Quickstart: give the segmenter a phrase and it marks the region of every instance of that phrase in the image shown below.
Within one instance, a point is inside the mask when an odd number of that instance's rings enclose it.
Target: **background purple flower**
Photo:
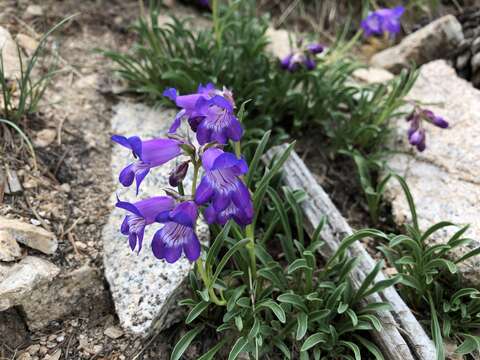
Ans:
[[[385,32],[394,35],[400,32],[401,28],[400,18],[403,14],[405,10],[403,6],[399,6],[392,9],[384,8],[371,13],[361,22],[361,26],[364,31],[366,36],[377,35],[383,35]]]
[[[132,203],[122,201],[117,198],[116,207],[129,211],[131,213],[125,217],[121,227],[121,234],[128,235],[130,248],[134,250],[138,243],[138,252],[141,250],[144,236],[144,230],[147,225],[152,224],[160,213],[171,210],[174,205],[173,199],[167,196],[158,196]]]
[[[136,180],[136,190],[138,194],[140,184],[148,173],[151,168],[161,165],[180,155],[182,151],[180,147],[181,143],[177,140],[169,139],[157,139],[142,141],[139,137],[135,136],[127,138],[119,135],[114,135],[111,139],[121,145],[130,149],[137,160],[124,168],[119,175],[119,181],[125,186],[129,186]]]
[[[205,204],[210,202],[205,214],[209,223],[217,222],[224,225],[231,218],[241,225],[245,225],[251,223],[253,215],[253,207],[251,197],[248,189],[240,177],[248,171],[248,167],[246,163],[243,159],[239,159],[233,154],[215,148],[211,148],[206,150],[202,157],[202,162],[205,172],[195,194],[195,202],[200,205]]]
[[[200,255],[201,245],[195,233],[195,226],[198,215],[197,205],[192,201],[187,201],[179,204],[171,211],[165,211],[157,216],[156,221],[160,222],[165,224],[163,228],[157,231],[152,241],[152,250],[155,256],[160,259],[164,259],[169,263],[174,263],[179,259],[183,251],[190,262],[197,260]]]
[[[312,43],[312,44],[307,45],[307,51],[311,53],[312,54],[319,54],[323,52],[324,51],[324,47],[320,44],[316,43]]]

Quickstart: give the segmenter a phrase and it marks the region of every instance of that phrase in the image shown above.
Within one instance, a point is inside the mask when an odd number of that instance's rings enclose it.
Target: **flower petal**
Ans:
[[[204,203],[208,202],[213,195],[214,192],[212,188],[209,184],[208,181],[205,176],[204,176],[196,190],[195,195],[195,202],[200,205],[204,204]]]
[[[134,166],[134,164],[130,164],[124,168],[120,173],[119,178],[120,183],[124,186],[126,187],[130,186],[133,182],[135,177]]]
[[[187,242],[183,244],[183,249],[187,258],[191,262],[195,261],[199,258],[201,250],[201,246],[199,241],[196,235],[192,229],[192,233],[190,237]]]

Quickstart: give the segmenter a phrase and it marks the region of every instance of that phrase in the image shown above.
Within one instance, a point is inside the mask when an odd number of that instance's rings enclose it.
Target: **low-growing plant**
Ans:
[[[472,240],[464,236],[469,226],[461,227],[451,235],[447,241],[437,244],[433,244],[429,241],[440,231],[444,231],[449,227],[456,227],[455,224],[446,221],[438,222],[423,232],[419,226],[414,201],[407,184],[399,175],[392,175],[399,181],[406,196],[412,217],[412,225],[406,225],[406,234],[388,236],[388,243],[379,248],[401,276],[401,280],[399,288],[402,296],[418,314],[424,314],[425,319],[430,319],[430,329],[437,351],[437,360],[445,359],[444,352],[444,339],[451,339],[459,345],[455,352],[460,355],[472,354],[480,349],[480,337],[476,332],[480,326],[480,291],[473,288],[466,288],[457,274],[459,264],[468,259],[480,253],[480,247],[472,250],[459,257],[455,256],[454,250],[470,244]]]

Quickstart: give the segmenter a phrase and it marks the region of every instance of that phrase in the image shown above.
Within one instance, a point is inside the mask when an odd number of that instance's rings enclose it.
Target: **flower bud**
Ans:
[[[307,46],[307,51],[308,51],[312,54],[319,54],[323,52],[324,51],[324,47],[321,45],[317,43],[312,43]]]
[[[189,162],[190,161],[185,161],[172,170],[169,177],[169,183],[172,187],[176,187],[184,180],[188,170]]]
[[[415,145],[415,146],[425,141],[425,133],[424,129],[419,129],[415,131],[409,136],[409,141],[411,145]]]
[[[434,125],[441,128],[448,128],[449,124],[443,117],[437,115],[431,111],[429,110],[424,110],[423,113],[424,117],[430,122]]]

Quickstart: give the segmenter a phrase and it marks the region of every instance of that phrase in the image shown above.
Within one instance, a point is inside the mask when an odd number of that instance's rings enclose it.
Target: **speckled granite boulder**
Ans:
[[[132,252],[129,247],[127,238],[120,233],[120,226],[126,212],[122,210],[114,209],[103,232],[105,273],[121,325],[126,331],[138,335],[147,336],[154,331],[162,330],[182,318],[178,315],[176,302],[185,289],[184,282],[193,265],[187,259],[183,258],[174,264],[169,264],[154,257],[151,250],[151,240],[154,234],[162,225],[155,224],[146,228],[143,250],[138,254]],[[139,104],[121,103],[115,109],[115,115],[112,121],[112,133],[129,136],[137,135],[144,139],[165,136],[176,113],[174,110],[162,108],[155,110]],[[124,188],[120,183],[112,197],[112,206],[117,195],[123,200],[143,199],[155,195],[164,195],[162,188],[168,187],[168,176],[172,168],[179,163],[178,159],[152,170],[141,185],[138,197],[135,196],[134,188]],[[132,158],[126,149],[115,144],[112,155],[112,174],[116,180],[121,170]],[[200,220],[197,226],[197,233],[201,242],[206,243],[209,237],[208,226]],[[186,185],[191,181],[187,174]]]
[[[480,247],[480,182],[479,178],[480,160],[480,91],[456,75],[455,70],[441,59],[421,66],[419,78],[409,94],[410,98],[426,103],[435,103],[440,105],[427,107],[450,121],[450,129],[443,130],[429,125],[427,131],[427,149],[422,153],[414,152],[407,141],[406,134],[408,123],[399,118],[396,137],[396,148],[400,152],[392,157],[388,164],[396,171],[405,177],[412,192],[417,208],[420,226],[424,229],[437,222],[445,220],[460,224],[470,223],[471,227],[466,236],[477,240],[473,246]],[[391,181],[386,196],[392,203],[395,219],[398,224],[402,224],[411,217],[406,200],[397,182]],[[480,289],[480,257],[476,256],[460,266],[464,278]],[[433,241],[440,243],[445,241],[449,234],[445,233]]]
[[[453,15],[447,15],[436,20],[419,30],[407,36],[397,45],[384,50],[374,55],[371,60],[373,66],[384,68],[394,73],[399,73],[402,69],[410,66],[411,62],[421,65],[433,60],[448,58],[457,48],[464,38],[461,24],[458,21]]]

